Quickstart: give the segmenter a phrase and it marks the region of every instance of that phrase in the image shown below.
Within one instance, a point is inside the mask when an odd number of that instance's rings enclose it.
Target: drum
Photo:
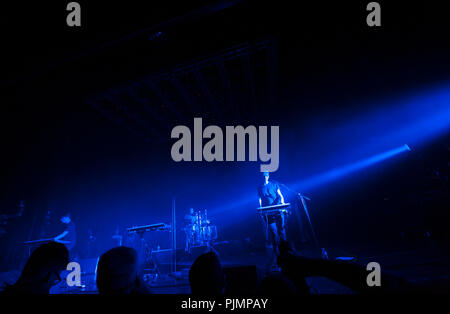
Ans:
[[[203,211],[196,211],[189,215],[190,219],[186,219],[187,221],[191,220],[191,224],[186,225],[185,229],[187,245],[193,247],[205,245],[209,242],[213,240],[217,239],[217,229],[215,225],[211,225],[207,217],[207,210]]]
[[[206,225],[201,228],[201,233],[203,241],[209,241],[216,240],[217,238],[217,227],[214,225]]]

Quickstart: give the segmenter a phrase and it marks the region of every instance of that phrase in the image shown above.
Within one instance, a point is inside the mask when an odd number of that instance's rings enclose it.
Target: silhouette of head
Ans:
[[[65,224],[67,224],[71,222],[71,214],[69,213],[65,213],[60,219],[61,222]]]
[[[48,294],[51,287],[60,281],[61,281],[60,272],[66,268],[69,261],[69,252],[64,244],[53,242],[44,244],[33,251],[26,263],[18,280],[13,286],[7,287],[7,290],[16,293],[43,294]]]
[[[189,280],[192,294],[199,295],[222,295],[225,287],[225,276],[221,264],[217,255],[213,252],[209,252],[199,256],[194,262],[189,271]]]
[[[97,268],[97,287],[100,294],[125,294],[140,293],[142,292],[137,290],[143,288],[138,275],[138,258],[136,250],[128,247],[121,246],[112,249],[106,252],[100,257]]]

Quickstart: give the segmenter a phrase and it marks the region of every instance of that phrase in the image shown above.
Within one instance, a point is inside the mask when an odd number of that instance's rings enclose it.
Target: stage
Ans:
[[[250,295],[269,273],[280,271],[271,258],[269,244],[280,252],[289,242],[299,256],[346,261],[362,267],[340,263],[314,263],[350,267],[349,274],[336,267],[328,275],[359,290],[352,280],[358,281],[361,293],[372,286],[366,279],[370,262],[425,291],[450,293],[450,190],[450,72],[447,10],[437,5],[406,6],[398,3],[357,2],[301,3],[266,4],[258,1],[218,1],[152,2],[93,4],[71,2],[72,9],[45,1],[27,5],[12,3],[5,7],[5,54],[2,69],[0,129],[2,147],[0,185],[0,283],[14,283],[22,272],[17,288],[56,294],[97,294],[96,274],[117,264],[120,271],[128,264],[133,288],[114,291],[138,292],[141,278],[155,294],[190,294],[189,271],[195,260],[210,249],[217,254],[227,279],[225,283],[216,256],[211,257],[211,278],[220,277],[215,288]],[[307,282],[312,294],[352,294],[349,289],[322,277],[310,277]],[[42,248],[58,251],[58,266],[50,272],[43,266],[52,259],[32,254]],[[71,286],[66,280],[71,262],[80,267],[81,285]],[[298,294],[306,293],[303,276],[293,275],[289,278]],[[99,257],[113,255],[103,268]],[[41,274],[27,274],[27,265]]]

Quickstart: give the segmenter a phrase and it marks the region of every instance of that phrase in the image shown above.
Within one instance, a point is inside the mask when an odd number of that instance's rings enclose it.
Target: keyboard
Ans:
[[[157,223],[155,224],[147,225],[128,228],[127,227],[127,232],[130,233],[137,232],[156,231],[163,231],[170,230],[170,225],[168,225],[164,223]]]
[[[283,212],[287,212],[289,207],[290,207],[290,203],[286,203],[284,204],[280,204],[268,206],[259,207],[257,208],[257,212],[260,214],[274,214]]]
[[[26,245],[37,245],[44,244],[55,240],[52,238],[45,238],[47,239],[42,239],[27,241],[23,243]]]

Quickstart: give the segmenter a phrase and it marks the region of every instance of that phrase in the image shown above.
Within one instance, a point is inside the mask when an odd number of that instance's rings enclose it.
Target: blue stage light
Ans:
[[[395,148],[362,160],[340,167],[331,170],[294,184],[287,184],[292,191],[308,191],[312,189],[331,182],[357,171],[388,159],[400,154],[412,150],[407,144],[403,145]],[[238,215],[242,218],[245,213],[256,213],[252,211],[233,211],[233,209],[242,208],[254,208],[258,207],[256,191],[253,195],[238,197],[236,201],[230,203],[228,202],[223,206],[213,209],[213,214],[218,215],[227,212],[227,218],[233,220],[233,215]]]
[[[432,140],[450,131],[450,85],[448,81],[443,84],[419,91],[415,90],[404,95],[400,95],[394,99],[378,100],[366,110],[347,111],[343,109],[339,116],[323,113],[301,132],[307,134],[299,147],[300,152],[292,152],[293,146],[281,147],[281,154],[292,154],[300,156],[299,165],[296,170],[291,173],[306,179],[283,178],[276,176],[278,180],[283,180],[292,191],[309,193],[312,189],[320,188],[327,184],[363,169],[391,158],[407,151],[418,150]],[[227,205],[216,207],[217,212],[227,212],[231,215],[235,213],[241,214],[247,211],[233,211],[239,208],[257,207],[257,194],[250,189],[240,197],[234,198],[234,202],[222,202]],[[303,160],[301,156],[302,152],[307,152]],[[290,191],[284,191],[289,198]],[[397,146],[405,142],[411,145],[406,144]]]
[[[295,185],[295,189],[307,190],[343,177],[356,171],[380,162],[407,151],[411,151],[411,148],[406,144],[401,146],[379,154],[373,156],[363,160],[358,161],[354,163],[333,169],[324,173],[305,180],[300,183]]]

